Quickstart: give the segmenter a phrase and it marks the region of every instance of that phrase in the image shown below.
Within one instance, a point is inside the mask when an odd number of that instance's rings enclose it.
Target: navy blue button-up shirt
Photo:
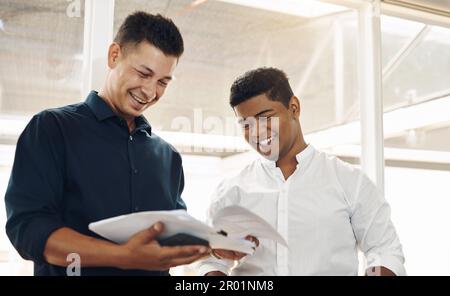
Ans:
[[[35,275],[66,275],[66,268],[55,266],[47,263],[43,257],[43,253],[47,239],[52,232],[62,227],[69,227],[81,233],[96,237],[88,228],[88,223],[111,217],[140,211],[181,209],[186,208],[181,196],[184,185],[184,179],[180,154],[171,146],[152,132],[149,124],[143,116],[135,118],[136,128],[131,134],[123,118],[118,117],[96,92],[91,92],[85,102],[44,111],[34,116],[18,140],[12,173],[5,197],[7,216],[6,232],[9,238],[22,257],[35,262]],[[168,272],[154,272],[108,268],[81,268],[81,275],[162,275]]]

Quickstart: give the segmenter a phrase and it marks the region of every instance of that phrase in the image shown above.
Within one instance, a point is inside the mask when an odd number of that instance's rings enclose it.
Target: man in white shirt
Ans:
[[[231,205],[239,205],[249,209],[272,224],[288,242],[288,249],[270,240],[259,239],[259,246],[253,255],[248,256],[230,251],[214,250],[215,256],[200,262],[198,266],[201,275],[358,275],[358,247],[364,254],[367,261],[366,275],[405,275],[402,248],[390,218],[390,207],[373,183],[359,170],[350,165],[316,150],[312,146],[305,143],[300,124],[300,103],[292,91],[286,76],[282,71],[272,68],[260,68],[246,73],[235,81],[231,87],[230,104],[239,118],[246,141],[264,157],[251,163],[236,176],[223,181],[216,190],[208,214],[210,218],[221,208]]]

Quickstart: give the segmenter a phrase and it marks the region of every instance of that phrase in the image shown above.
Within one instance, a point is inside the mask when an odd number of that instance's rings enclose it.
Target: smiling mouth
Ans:
[[[131,92],[129,92],[130,95],[134,100],[143,105],[145,105],[151,102],[152,100],[147,101],[142,99],[136,95]]]
[[[267,138],[256,143],[259,145],[264,146],[269,146],[272,142],[273,138],[272,137],[268,137],[270,138]]]
[[[277,140],[277,136],[275,135],[271,135],[271,136],[261,140],[254,139],[256,140],[251,140],[250,142],[255,148],[259,148],[260,149],[265,150],[273,148],[272,145],[274,145],[276,140]]]

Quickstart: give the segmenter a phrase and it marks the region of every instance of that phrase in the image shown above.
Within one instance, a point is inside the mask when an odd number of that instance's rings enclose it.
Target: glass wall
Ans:
[[[354,107],[357,100],[356,69],[356,15],[354,11],[345,9],[337,14],[312,18],[229,3],[225,1],[204,1],[195,6],[190,0],[172,1],[135,1],[116,0],[114,28],[115,33],[127,14],[140,9],[152,12],[158,12],[170,16],[181,30],[185,43],[185,52],[176,71],[176,79],[161,102],[147,113],[153,124],[164,130],[178,131],[173,124],[174,118],[181,116],[188,117],[193,123],[195,110],[204,118],[216,117],[221,120],[235,116],[228,104],[229,89],[233,80],[248,70],[264,66],[277,67],[285,71],[289,78],[295,94],[300,98],[302,106],[302,120],[304,132],[308,133],[354,119],[359,117],[358,106]],[[224,134],[228,132],[220,129],[202,129],[194,132]]]
[[[81,77],[83,58],[84,1],[63,1],[53,0],[49,1],[1,0],[0,5],[0,65],[0,110],[1,114],[30,115],[36,113],[46,108],[61,106],[81,100]]]
[[[385,195],[392,208],[392,216],[403,245],[406,261],[405,266],[409,275],[450,275],[450,259],[449,255],[450,243],[447,234],[450,223],[447,212],[450,207],[450,193],[447,184],[450,179],[450,116],[450,101],[450,28],[441,27],[402,19],[390,16],[381,16],[383,66],[383,99],[385,114],[385,129],[384,152],[386,165],[385,174]],[[392,126],[404,126],[400,130]]]
[[[384,107],[386,111],[441,97],[450,95],[450,29],[406,20],[389,16],[381,17],[383,65],[383,89]]]
[[[44,0],[36,1],[14,0],[1,0],[0,5],[0,118],[1,122],[0,129],[0,195],[3,199],[11,169],[17,135],[13,137],[5,131],[11,129],[11,125],[1,119],[15,117],[26,118],[44,109],[75,103],[81,101],[81,77],[83,62],[84,1],[77,0],[73,1]],[[32,274],[32,263],[22,260],[12,247],[4,231],[0,231],[0,275],[27,275]],[[4,226],[6,219],[4,205],[0,210],[0,224]]]

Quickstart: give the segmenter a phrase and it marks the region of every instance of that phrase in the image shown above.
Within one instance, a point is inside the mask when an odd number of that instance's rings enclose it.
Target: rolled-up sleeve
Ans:
[[[13,245],[23,258],[37,262],[44,262],[44,250],[48,237],[57,229],[64,227],[61,210],[62,197],[64,186],[64,145],[62,136],[55,119],[49,111],[45,111],[34,116],[20,136],[17,144],[14,162],[11,175],[5,196],[5,202],[7,215],[6,232]]]
[[[404,264],[404,256],[400,242],[394,226],[391,220],[391,212],[390,207],[383,195],[378,191],[373,183],[364,175],[360,176],[357,188],[354,192],[354,202],[352,206],[351,221],[353,229],[361,250],[364,252],[367,262],[367,268],[382,266],[388,268],[397,275],[406,275]]]

